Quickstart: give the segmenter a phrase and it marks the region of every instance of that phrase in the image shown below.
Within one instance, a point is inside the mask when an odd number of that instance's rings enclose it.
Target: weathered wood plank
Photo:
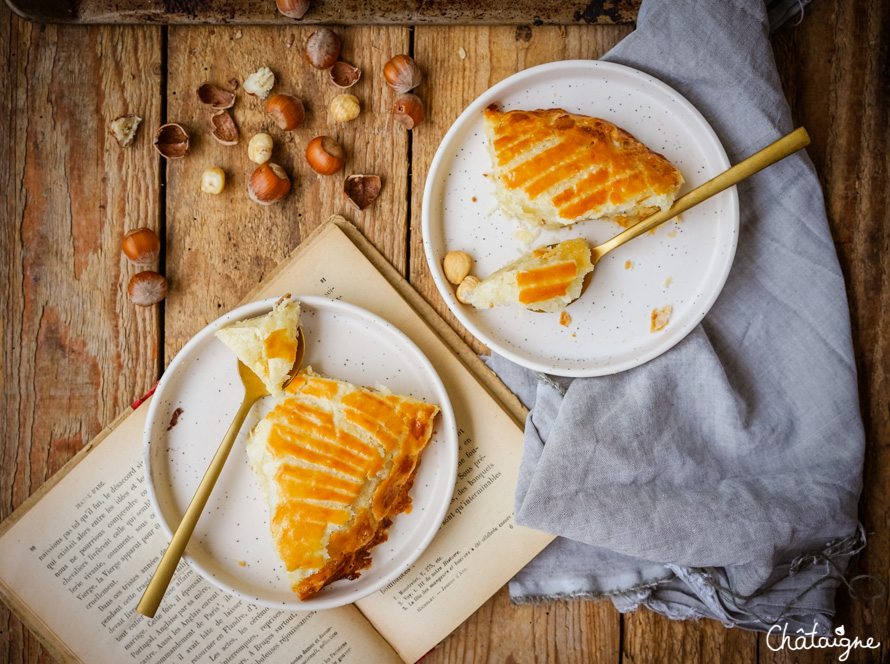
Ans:
[[[562,664],[605,664],[619,661],[620,627],[617,614],[609,602],[607,611],[602,603],[586,601],[559,601],[543,606],[516,606],[511,603],[507,589],[503,588],[450,636],[422,661],[437,664],[509,663],[514,664],[531,664],[539,662],[558,662]]]
[[[807,127],[814,141],[808,150],[823,184],[829,221],[847,286],[859,383],[860,405],[867,438],[860,515],[869,537],[867,547],[853,562],[846,576],[872,574],[887,583],[890,578],[890,411],[890,337],[886,332],[890,315],[890,175],[890,89],[887,85],[887,69],[890,53],[885,27],[890,23],[890,6],[885,2],[824,0],[812,4],[800,26],[785,28],[774,40],[777,63],[797,122]],[[871,638],[882,644],[879,650],[851,649],[847,662],[886,661],[890,652],[890,595],[871,601],[855,601],[842,586],[838,591],[835,627],[843,626],[847,637]],[[761,647],[760,662],[824,662],[828,652],[840,657],[842,649],[792,652]],[[874,582],[855,585],[864,595],[880,592],[880,585]]]
[[[362,79],[348,91],[361,99],[362,114],[350,123],[336,123],[329,117],[328,104],[341,90],[331,83],[328,73],[312,69],[301,54],[312,27],[275,28],[179,27],[169,29],[167,120],[184,125],[192,136],[192,149],[185,159],[166,162],[167,275],[171,285],[165,308],[165,363],[200,328],[232,307],[308,234],[331,214],[339,213],[355,222],[376,247],[404,274],[406,262],[407,236],[407,133],[391,119],[392,92],[383,83],[382,66],[393,54],[408,51],[408,28],[336,28],[343,42],[341,58],[363,69]],[[246,94],[239,84],[233,115],[240,131],[240,144],[227,148],[211,138],[207,124],[211,112],[198,101],[195,90],[206,81],[224,87],[232,77],[240,82],[263,65],[274,71],[277,83],[273,91],[300,96],[308,112],[303,126],[291,132],[282,132],[264,111],[265,103]],[[261,206],[247,198],[247,180],[257,165],[247,159],[247,142],[259,131],[270,132],[276,144],[272,160],[285,168],[294,184],[289,196],[275,205]],[[318,135],[331,135],[342,144],[348,156],[344,171],[331,176],[320,176],[310,169],[304,156],[307,143]],[[374,173],[383,177],[383,190],[373,206],[359,213],[350,209],[341,192],[346,174]],[[215,196],[198,191],[202,171],[214,165],[225,169],[228,181],[222,194]]]
[[[624,616],[625,634],[622,653],[623,660],[635,664],[668,662],[741,664],[757,661],[758,635],[744,630],[726,628],[718,622],[710,620],[692,621],[672,621],[644,608]]]
[[[476,4],[451,0],[314,0],[310,10],[299,21],[303,24],[377,25],[536,24],[607,24],[632,22],[639,8],[640,0],[613,0],[609,2],[591,2],[587,0],[488,0]],[[161,3],[147,3],[141,0],[78,0],[75,12],[71,4],[47,0],[8,0],[18,13],[35,21],[57,23],[157,23],[204,25],[208,24],[285,25],[292,23],[292,19],[284,17],[270,0],[259,0],[168,1]]]
[[[154,385],[158,372],[158,309],[138,310],[127,301],[126,283],[133,270],[120,253],[123,231],[139,226],[158,227],[158,162],[143,131],[131,147],[123,151],[108,133],[107,122],[121,114],[136,113],[153,123],[160,117],[160,28],[98,28],[38,26],[16,19],[4,6],[0,8],[0,55],[8,66],[0,88],[0,185],[6,194],[0,244],[0,301],[2,326],[0,362],[4,400],[0,412],[0,427],[4,440],[0,461],[0,518],[4,518],[133,400]],[[48,661],[46,653],[5,607],[0,607],[0,660],[24,662]]]
[[[412,156],[410,282],[478,352],[484,352],[484,346],[463,329],[450,312],[436,289],[423,254],[421,222],[423,187],[435,152],[445,133],[465,107],[491,86],[516,72],[535,65],[558,60],[599,57],[630,31],[630,27],[471,27],[417,27],[413,55],[425,73],[425,82],[415,91],[424,101],[427,114],[423,124],[414,129],[412,137]],[[518,607],[511,604],[506,590],[502,590],[427,658],[432,662],[526,662],[549,661],[572,662],[617,662],[619,650],[620,617],[609,602],[562,602],[551,605]]]

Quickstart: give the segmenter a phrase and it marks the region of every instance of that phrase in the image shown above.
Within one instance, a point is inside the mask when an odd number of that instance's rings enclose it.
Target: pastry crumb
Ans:
[[[650,331],[652,333],[663,330],[667,325],[670,319],[672,312],[672,306],[667,305],[658,309],[653,309],[651,313],[651,318]]]
[[[664,282],[664,286],[667,287],[671,285],[672,281],[672,277],[667,277]]]
[[[675,230],[671,230],[671,231],[667,233],[667,237],[672,238],[673,238],[677,235],[677,231]]]
[[[247,563],[245,562],[247,561],[240,560],[236,562],[238,563],[238,565],[242,567],[245,567]]]
[[[634,265],[632,261],[628,260],[626,262],[625,260],[624,269],[629,270],[633,269]]]
[[[570,315],[566,312],[562,310],[559,321],[562,326],[566,327],[570,325],[572,320]]]

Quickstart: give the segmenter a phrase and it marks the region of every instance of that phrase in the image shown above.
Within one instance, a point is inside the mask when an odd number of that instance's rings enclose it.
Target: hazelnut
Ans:
[[[262,164],[268,161],[271,157],[273,146],[273,138],[267,133],[259,133],[251,138],[248,145],[248,158],[255,163]]]
[[[265,99],[275,84],[275,77],[272,71],[267,67],[263,67],[248,76],[243,85],[243,89],[249,94],[260,98]]]
[[[386,82],[393,90],[399,94],[405,93],[419,86],[422,81],[422,74],[416,63],[410,56],[404,55],[396,55],[384,65],[383,72]]]
[[[175,123],[169,123],[161,126],[157,131],[154,142],[154,146],[159,153],[166,158],[171,159],[177,159],[185,157],[189,149],[189,136],[183,127]]]
[[[276,4],[279,11],[284,15],[291,18],[298,19],[302,18],[308,10],[310,6],[310,0],[276,0]]]
[[[361,76],[361,70],[354,66],[346,62],[338,61],[333,66],[330,71],[331,79],[335,86],[345,89],[351,87],[357,83]]]
[[[327,28],[321,28],[312,33],[307,41],[305,49],[305,57],[312,66],[318,69],[330,69],[338,60],[341,47],[341,40],[334,32]]]
[[[223,90],[209,83],[205,83],[198,88],[197,95],[200,101],[204,104],[216,109],[227,109],[232,107],[235,102],[235,96],[233,92]]]
[[[325,136],[320,136],[315,138],[307,145],[306,154],[306,158],[311,168],[321,175],[331,175],[342,169],[345,164],[345,153],[341,145],[335,139]]]
[[[443,268],[446,279],[453,285],[459,285],[469,274],[472,267],[472,259],[466,252],[460,251],[451,251],[446,254],[443,261]]]
[[[135,304],[139,306],[150,306],[156,304],[164,299],[168,290],[167,280],[159,273],[152,271],[144,271],[133,275],[129,281],[127,290],[130,300]]]
[[[250,177],[248,185],[248,192],[251,199],[256,202],[265,205],[270,205],[284,198],[290,190],[291,182],[283,168],[277,164],[267,163],[259,166]]]
[[[201,191],[206,193],[215,194],[221,193],[225,186],[225,173],[223,169],[219,167],[214,167],[204,170],[201,179]]]
[[[231,116],[228,111],[223,110],[213,115],[210,119],[210,124],[212,128],[212,136],[220,143],[227,146],[236,145],[239,140],[239,132]]]
[[[359,210],[363,210],[369,206],[378,196],[382,187],[380,177],[376,175],[355,174],[347,177],[344,182],[344,195],[352,206]]]
[[[275,122],[282,130],[289,131],[294,129],[302,124],[305,114],[305,110],[302,101],[292,96],[284,94],[276,94],[267,101],[265,109]]]
[[[137,265],[148,265],[154,262],[158,257],[160,250],[160,242],[156,233],[152,230],[148,228],[144,227],[132,230],[126,233],[122,241],[122,250],[126,257],[133,263]]]
[[[333,99],[330,106],[330,111],[334,120],[340,122],[346,122],[355,119],[360,113],[361,108],[359,100],[356,96],[349,94],[340,94]]]
[[[121,147],[125,147],[131,144],[135,137],[139,125],[142,119],[137,116],[122,116],[112,121],[109,126],[110,133],[116,140]]]
[[[472,304],[468,299],[471,292],[477,287],[480,282],[479,278],[472,276],[467,276],[461,281],[456,290],[456,297],[461,303],[468,304]]]
[[[412,93],[406,93],[399,96],[393,109],[394,119],[404,126],[406,129],[411,130],[419,124],[424,119],[424,108],[421,99]]]

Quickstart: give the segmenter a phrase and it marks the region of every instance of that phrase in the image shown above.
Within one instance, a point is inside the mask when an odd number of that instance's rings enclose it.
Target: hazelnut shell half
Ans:
[[[219,143],[229,146],[236,145],[239,141],[239,131],[233,119],[228,111],[223,110],[213,115],[210,119],[210,124],[212,128],[212,135]]]
[[[235,94],[208,83],[205,83],[198,88],[197,93],[198,98],[202,103],[215,109],[227,109],[232,107],[235,102]]]
[[[168,159],[177,159],[184,158],[188,152],[190,140],[188,134],[183,127],[175,123],[170,123],[160,126],[157,131],[154,142],[154,146],[159,153],[164,157]]]
[[[331,81],[339,88],[346,89],[351,87],[356,84],[361,77],[362,70],[344,61],[337,61],[330,70]]]
[[[347,177],[344,182],[344,195],[352,206],[359,210],[364,210],[377,198],[381,190],[382,186],[380,177],[376,175],[355,174]]]

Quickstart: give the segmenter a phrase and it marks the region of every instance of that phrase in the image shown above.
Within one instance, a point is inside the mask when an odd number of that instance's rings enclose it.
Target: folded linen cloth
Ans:
[[[515,505],[517,523],[561,536],[510,582],[511,597],[518,603],[563,597],[610,597],[621,612],[643,605],[672,618],[711,617],[727,625],[767,631],[774,624],[829,634],[836,587],[850,557],[865,545],[857,518],[864,444],[846,295],[816,173],[806,154],[801,151],[738,185],[741,222],[737,255],[723,293],[701,325],[672,350],[639,367],[613,376],[577,379],[537,375],[495,355],[490,366],[530,409]],[[767,8],[759,1],[648,0],[641,6],[636,30],[602,58],[642,70],[672,86],[692,102],[712,124],[733,164],[793,129],[772,54]]]

